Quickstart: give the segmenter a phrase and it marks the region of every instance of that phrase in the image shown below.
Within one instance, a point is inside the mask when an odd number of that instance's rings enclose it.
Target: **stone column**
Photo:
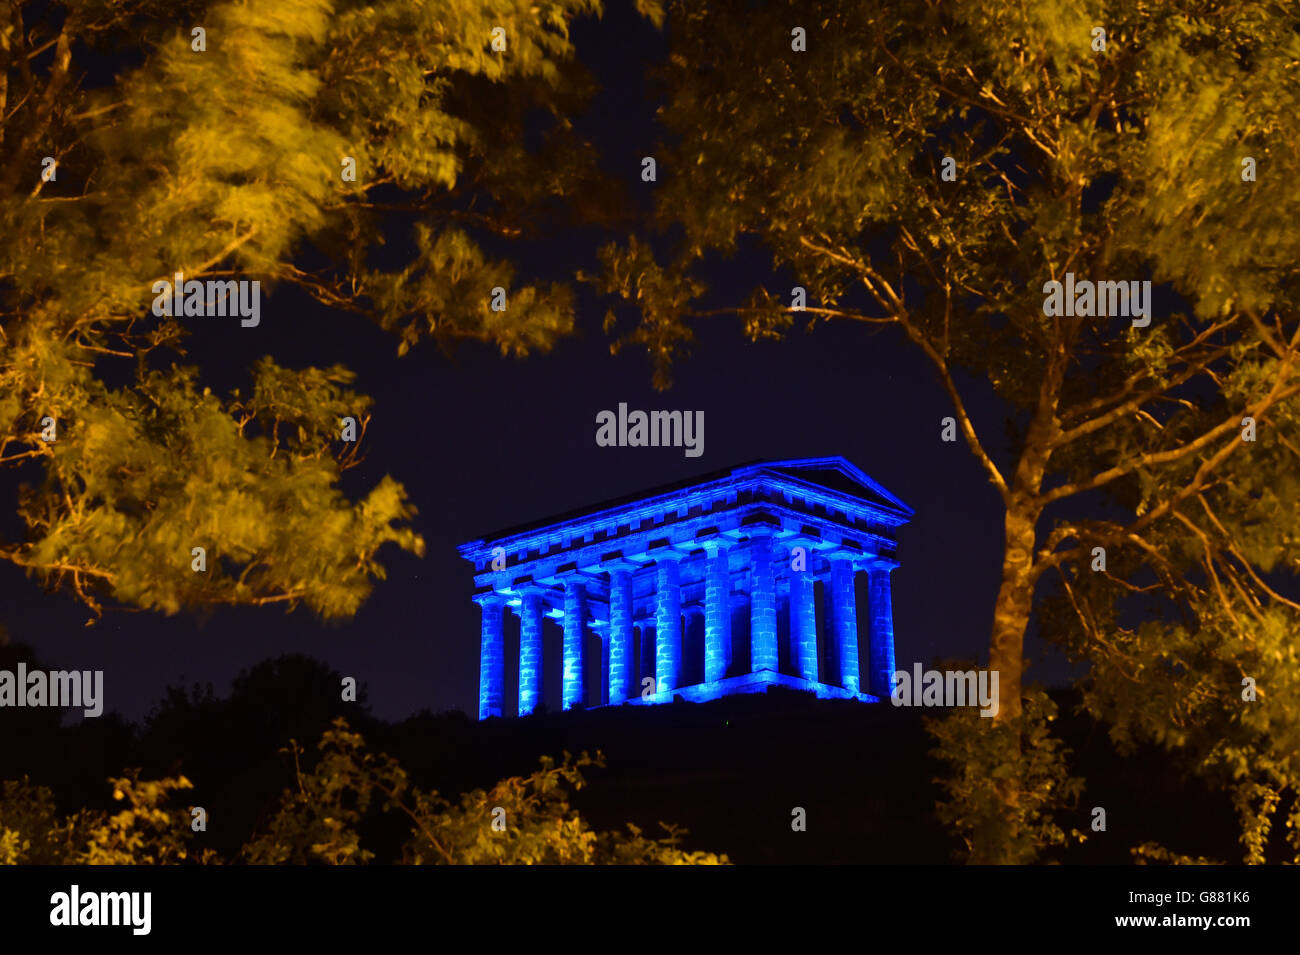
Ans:
[[[482,614],[481,633],[480,664],[479,720],[502,716],[504,689],[504,647],[503,624],[504,599],[497,593],[477,595],[474,599],[480,605]]]
[[[632,659],[633,648],[632,629],[632,591],[631,574],[625,570],[615,570],[610,573],[609,619],[609,664],[608,681],[609,703],[618,705],[633,696],[632,681],[635,670],[635,663]]]
[[[895,562],[882,560],[869,568],[869,613],[870,619],[869,646],[870,658],[869,693],[884,699],[890,697],[894,687],[893,676],[896,671],[892,610],[891,573],[899,565]]]
[[[817,632],[814,579],[808,567],[813,554],[806,545],[795,544],[803,549],[803,554],[792,557],[790,572],[790,587],[789,608],[793,666],[801,677],[812,682],[818,682]]]
[[[658,561],[656,566],[657,586],[656,600],[655,687],[656,694],[680,687],[682,646],[680,600],[680,573],[677,557],[666,557]]]
[[[831,574],[829,585],[833,621],[840,668],[840,682],[843,687],[855,693],[859,693],[859,659],[854,565],[850,558],[835,557],[830,560]]]
[[[541,701],[542,681],[543,611],[542,594],[532,588],[522,591],[520,610],[519,689],[518,714],[523,717],[532,713]]]
[[[566,710],[585,703],[585,634],[586,600],[585,585],[580,580],[570,579],[564,583],[564,610],[562,708]]]
[[[731,615],[730,597],[731,586],[728,556],[728,550],[724,544],[706,544],[707,556],[705,566],[705,682],[713,682],[725,678],[732,664]]]
[[[761,533],[750,538],[751,574],[750,612],[751,624],[751,673],[766,670],[777,672],[779,667],[777,632],[775,580],[771,560],[771,538]]]

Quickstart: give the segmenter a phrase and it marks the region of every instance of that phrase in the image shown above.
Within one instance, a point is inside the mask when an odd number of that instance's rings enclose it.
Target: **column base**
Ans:
[[[734,676],[705,683],[691,685],[643,697],[638,695],[620,705],[652,705],[670,703],[678,696],[688,702],[699,703],[733,695],[759,693],[765,693],[769,687],[776,686],[813,693],[820,699],[851,699],[869,703],[881,702],[879,697],[861,692],[855,693],[842,687],[817,682],[768,670]]]

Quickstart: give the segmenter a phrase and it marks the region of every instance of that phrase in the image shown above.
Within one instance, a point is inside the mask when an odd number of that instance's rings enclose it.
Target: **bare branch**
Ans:
[[[1176,461],[1205,447],[1218,438],[1240,427],[1242,413],[1235,413],[1233,416],[1191,441],[1177,447],[1161,452],[1153,452],[1136,457],[1131,461],[1105,470],[1084,481],[1060,486],[1042,495],[1041,499],[1045,504],[1106,485],[1117,479],[1133,473],[1142,468]],[[1261,399],[1245,410],[1245,415],[1256,417],[1277,402],[1300,393],[1300,383]],[[1226,454],[1222,451],[1211,460],[1218,461],[1230,454],[1240,442],[1235,441],[1225,446]]]
[[[981,443],[944,357],[930,340],[910,319],[901,298],[889,283],[872,268],[844,253],[820,246],[801,235],[800,241],[805,247],[854,269],[864,276],[869,291],[890,314],[891,320],[901,325],[910,338],[922,349],[939,371],[941,382],[953,404],[957,419],[968,445],[985,469],[990,479],[1005,501],[1009,501],[1009,489],[1005,479]]]

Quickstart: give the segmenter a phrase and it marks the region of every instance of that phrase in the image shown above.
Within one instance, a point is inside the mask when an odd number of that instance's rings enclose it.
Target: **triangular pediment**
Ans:
[[[751,466],[751,470],[760,470],[784,476],[871,501],[886,507],[899,510],[909,517],[915,512],[909,506],[844,457],[835,457],[795,459],[777,462],[767,462]]]

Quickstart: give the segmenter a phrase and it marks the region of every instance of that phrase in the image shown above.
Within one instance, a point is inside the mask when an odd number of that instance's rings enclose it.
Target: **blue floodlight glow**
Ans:
[[[599,685],[612,705],[650,705],[681,700],[698,702],[780,686],[812,692],[819,698],[875,702],[890,695],[895,666],[891,574],[898,566],[896,533],[914,514],[908,506],[841,456],[749,464],[462,544],[458,552],[475,567],[476,601],[481,605],[479,718],[534,712],[543,701],[543,620],[557,619],[563,627],[560,708],[599,706],[602,698],[589,699],[588,667],[601,670]],[[507,606],[520,616],[517,701],[506,701],[503,620]],[[688,641],[684,614],[703,614],[703,640]],[[587,659],[586,641],[593,631],[604,644],[598,659]],[[835,673],[818,672],[822,655],[836,661]],[[825,589],[824,615],[818,614],[817,583]],[[859,620],[858,597],[865,596],[868,612]],[[640,654],[633,640],[636,629],[642,634]],[[683,685],[688,674],[703,681]],[[777,626],[784,609],[788,626]]]

